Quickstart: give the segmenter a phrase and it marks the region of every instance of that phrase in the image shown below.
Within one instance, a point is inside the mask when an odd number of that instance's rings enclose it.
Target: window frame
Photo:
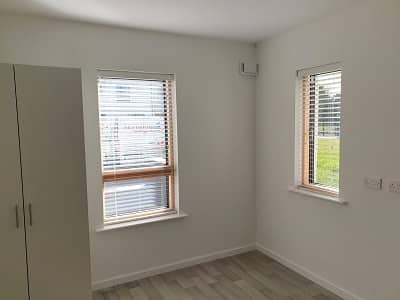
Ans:
[[[343,67],[341,63],[334,63],[310,68],[302,69],[296,72],[296,133],[296,143],[297,147],[296,152],[296,171],[295,180],[297,189],[302,190],[321,195],[326,196],[332,199],[339,199],[340,189],[340,177],[342,157],[342,120],[343,86]],[[341,72],[341,100],[340,123],[340,133],[339,138],[340,142],[339,161],[339,187],[336,189],[332,187],[309,183],[309,155],[306,154],[310,152],[309,139],[309,121],[305,120],[306,112],[309,108],[310,100],[305,101],[309,94],[304,91],[304,78],[309,76],[336,72]]]
[[[102,78],[112,79],[151,80],[166,81],[166,100],[167,116],[166,121],[168,145],[166,151],[168,160],[166,166],[158,166],[135,168],[114,171],[103,171],[103,150],[100,144],[101,162],[102,192],[102,220],[104,225],[112,225],[122,223],[127,223],[141,220],[149,218],[165,216],[178,213],[178,205],[176,191],[176,183],[177,170],[175,146],[175,124],[176,119],[175,108],[176,90],[175,86],[176,82],[176,78],[174,74],[151,73],[145,72],[117,71],[111,70],[97,70],[97,79]],[[122,216],[118,216],[110,218],[106,218],[105,213],[104,182],[112,182],[130,179],[144,179],[153,177],[167,177],[168,183],[168,207],[139,211]],[[97,92],[99,112],[99,134],[101,139],[101,120],[100,116],[101,112],[99,92],[97,84]]]

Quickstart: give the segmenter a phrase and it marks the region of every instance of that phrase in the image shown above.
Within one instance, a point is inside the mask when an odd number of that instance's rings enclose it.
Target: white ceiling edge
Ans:
[[[152,34],[167,35],[185,38],[192,38],[208,40],[223,41],[234,43],[241,43],[250,44],[256,46],[260,42],[266,41],[265,39],[258,41],[253,41],[246,39],[224,37],[224,36],[197,34],[169,31],[164,31],[156,29],[133,27],[124,25],[120,25],[112,23],[89,21],[78,19],[59,17],[45,16],[33,14],[9,13],[0,10],[0,20],[2,17],[9,18],[18,18],[26,20],[31,20],[53,22],[76,24],[91,26],[99,28],[104,27],[102,28],[121,30],[135,32],[140,32]]]
[[[291,30],[300,26],[337,13],[355,4],[366,0],[225,0],[202,0],[200,8],[198,0],[152,0],[153,7],[145,0],[115,0],[107,2],[96,0],[3,0],[0,4],[0,14],[27,17],[42,17],[65,21],[69,21],[131,29],[199,37],[219,39],[251,43],[257,43]]]

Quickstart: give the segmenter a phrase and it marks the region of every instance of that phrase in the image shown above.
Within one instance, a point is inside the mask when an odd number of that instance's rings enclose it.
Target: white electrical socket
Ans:
[[[392,192],[396,193],[400,193],[400,181],[392,181],[391,183],[390,181],[389,187],[389,191]]]
[[[364,178],[364,183],[368,188],[372,189],[381,190],[382,188],[382,179],[380,178],[375,178],[368,177]]]

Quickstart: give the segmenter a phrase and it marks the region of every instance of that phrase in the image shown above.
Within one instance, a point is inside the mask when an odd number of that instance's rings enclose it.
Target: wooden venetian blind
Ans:
[[[104,219],[106,223],[133,219],[150,215],[170,212],[174,210],[174,170],[172,113],[174,81],[172,76],[158,76],[154,79],[152,74],[124,74],[124,77],[113,71],[112,76],[103,75],[98,78],[98,86],[103,182]]]
[[[299,100],[302,104],[302,135],[300,148],[302,161],[301,166],[301,185],[308,188],[316,189],[337,195],[339,188],[340,143],[341,125],[341,82],[342,72],[339,67],[335,65],[322,68],[306,70],[299,73],[300,88],[301,90]]]

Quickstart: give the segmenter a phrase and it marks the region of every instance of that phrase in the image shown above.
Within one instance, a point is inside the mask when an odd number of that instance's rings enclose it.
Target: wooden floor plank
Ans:
[[[137,286],[133,288],[130,288],[129,290],[131,295],[133,299],[134,300],[150,300],[149,298],[144,291],[141,286]]]
[[[199,264],[198,266],[194,267],[194,271],[199,278],[200,278],[208,284],[212,284],[217,282],[217,280],[211,276],[206,272],[204,270]]]
[[[214,284],[213,285],[213,286],[216,291],[223,299],[230,300],[234,300],[238,299],[232,291],[225,287],[222,283],[218,282]]]
[[[175,281],[176,282],[170,282],[168,285],[174,294],[176,298],[174,299],[179,300],[195,300],[186,289],[181,286]]]
[[[235,284],[239,286],[250,298],[250,299],[259,300],[265,300],[265,298],[263,294],[258,290],[253,287],[247,282],[244,280],[240,280],[235,282]]]
[[[219,282],[223,287],[227,289],[234,295],[235,295],[236,299],[246,299],[247,295],[246,293],[232,281],[225,277],[221,277],[219,280]]]
[[[116,292],[119,297],[119,300],[132,300],[132,298],[131,294],[127,285],[122,285],[116,288]]]
[[[212,286],[208,284],[199,277],[196,277],[193,279],[195,284],[203,295],[205,295],[207,299],[219,300],[223,300],[223,298],[214,290]]]
[[[188,293],[196,300],[208,300],[208,298],[203,294],[201,292],[197,286],[193,286],[195,287],[189,287],[187,290]]]

